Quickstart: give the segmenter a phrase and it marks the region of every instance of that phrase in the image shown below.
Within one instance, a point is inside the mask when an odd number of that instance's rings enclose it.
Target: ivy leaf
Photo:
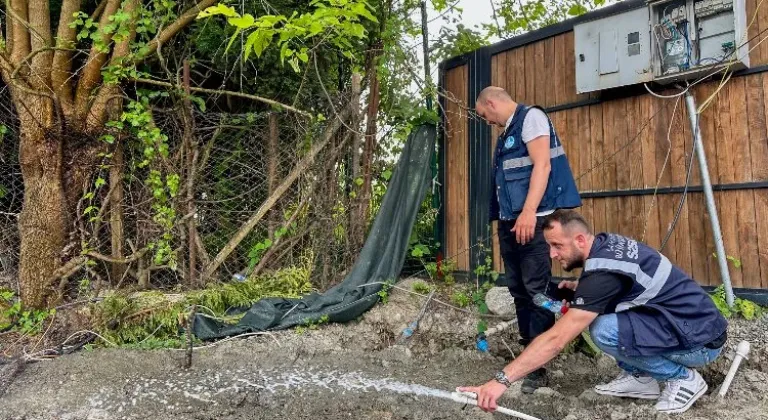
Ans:
[[[96,188],[99,188],[106,184],[106,180],[104,178],[100,177],[96,179],[95,184]]]
[[[239,29],[246,29],[250,28],[255,25],[255,20],[253,16],[249,14],[245,14],[245,15],[238,17],[229,18],[227,22]]]
[[[217,15],[223,15],[227,17],[237,17],[240,15],[235,11],[234,7],[228,7],[220,3],[218,5],[209,7],[202,11],[198,14],[197,19],[200,19]]]

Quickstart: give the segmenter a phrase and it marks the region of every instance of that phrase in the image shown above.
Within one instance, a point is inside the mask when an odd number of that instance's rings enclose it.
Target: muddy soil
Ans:
[[[196,351],[191,369],[183,369],[184,351],[134,351],[119,349],[103,349],[64,356],[52,361],[27,364],[0,398],[0,419],[275,419],[476,419],[511,418],[500,414],[492,415],[444,398],[457,386],[483,383],[511,357],[507,345],[518,354],[514,330],[490,340],[491,354],[482,354],[473,349],[476,317],[436,305],[431,306],[418,332],[404,345],[394,345],[394,339],[417,313],[422,299],[394,290],[386,305],[378,305],[357,321],[342,325],[327,325],[299,334],[293,331],[234,340]],[[710,386],[710,392],[685,414],[674,416],[658,415],[650,402],[601,397],[590,390],[592,386],[620,373],[609,357],[592,358],[580,353],[562,355],[550,363],[550,387],[538,390],[534,395],[522,395],[517,383],[498,401],[501,405],[544,419],[652,419],[672,417],[683,419],[768,419],[768,349],[759,343],[743,364],[724,401],[714,395],[729,366],[732,349],[716,363],[702,372]],[[729,339],[729,348],[738,343],[739,336]],[[740,324],[736,331],[748,331],[750,327]]]

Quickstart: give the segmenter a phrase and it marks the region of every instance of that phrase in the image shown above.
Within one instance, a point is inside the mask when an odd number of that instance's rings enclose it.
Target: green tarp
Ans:
[[[311,321],[316,321],[327,314],[329,322],[345,322],[355,319],[373,306],[379,299],[378,292],[382,289],[382,284],[369,284],[396,279],[401,271],[408,245],[410,234],[427,189],[431,184],[430,162],[433,154],[437,128],[430,123],[415,127],[409,136],[389,183],[381,206],[361,252],[352,270],[341,283],[322,294],[313,293],[300,299],[268,298],[260,300],[249,308],[240,308],[230,311],[231,314],[246,312],[237,324],[230,325],[197,313],[192,331],[200,339],[207,340],[249,332],[285,329]]]

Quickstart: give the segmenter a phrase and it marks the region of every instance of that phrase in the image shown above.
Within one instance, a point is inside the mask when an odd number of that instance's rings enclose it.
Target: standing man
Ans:
[[[687,411],[709,388],[697,369],[717,360],[727,339],[727,322],[708,295],[697,283],[660,253],[644,244],[618,234],[604,233],[594,236],[585,220],[574,210],[560,210],[546,217],[543,228],[553,258],[558,260],[566,271],[584,268],[577,282],[564,281],[558,286],[575,291],[566,314],[550,329],[533,341],[525,351],[483,386],[463,388],[459,390],[477,393],[480,408],[491,411],[496,408],[496,401],[511,383],[548,362],[585,329],[589,328],[592,339],[601,350],[614,358],[623,373],[611,383],[597,385],[594,390],[599,394],[622,397],[657,400],[655,407],[659,413],[681,413]],[[665,384],[664,391],[660,389],[659,383]]]
[[[504,131],[497,141],[494,158],[494,167],[490,207],[490,221],[499,220],[498,233],[502,258],[504,262],[507,285],[514,300],[520,335],[520,345],[527,346],[538,336],[549,329],[555,322],[554,314],[535,305],[532,300],[535,293],[545,293],[551,278],[551,263],[548,246],[542,234],[542,218],[557,209],[569,209],[581,206],[581,200],[562,145],[549,119],[541,108],[516,103],[505,90],[499,87],[490,86],[482,90],[476,101],[476,113],[490,124],[503,127]],[[546,370],[542,367],[528,375],[522,385],[522,393],[533,393],[536,389],[547,385]]]

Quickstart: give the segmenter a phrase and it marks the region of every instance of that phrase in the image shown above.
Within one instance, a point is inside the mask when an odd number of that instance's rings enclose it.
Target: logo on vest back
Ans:
[[[510,135],[506,140],[504,146],[505,149],[509,149],[513,147],[515,143],[515,139],[514,136]]]

